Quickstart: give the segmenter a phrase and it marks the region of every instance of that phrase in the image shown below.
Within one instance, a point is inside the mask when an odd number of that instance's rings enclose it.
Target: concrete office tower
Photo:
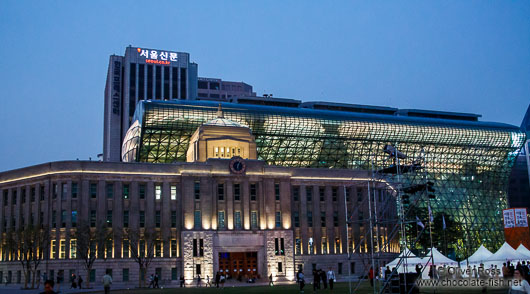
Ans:
[[[128,129],[138,101],[145,100],[167,100],[176,99],[180,100],[197,99],[197,75],[198,67],[196,63],[190,63],[189,53],[175,52],[164,50],[151,49],[128,46],[124,56],[110,55],[105,91],[104,122],[104,138],[103,161],[120,161],[120,151],[123,138]]]
[[[255,97],[257,93],[253,92],[252,86],[243,82],[226,81],[216,78],[198,77],[198,100],[219,100],[226,101],[234,97]]]

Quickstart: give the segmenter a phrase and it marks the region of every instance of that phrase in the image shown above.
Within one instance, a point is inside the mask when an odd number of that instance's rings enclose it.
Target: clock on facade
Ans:
[[[230,171],[233,173],[238,174],[243,174],[246,170],[246,165],[244,159],[238,156],[236,156],[232,158],[229,164]]]

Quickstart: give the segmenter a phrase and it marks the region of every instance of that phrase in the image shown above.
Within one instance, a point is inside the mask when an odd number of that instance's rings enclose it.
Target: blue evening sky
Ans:
[[[169,50],[190,52],[191,60],[199,64],[199,76],[248,82],[258,94],[273,93],[275,97],[281,97],[410,108],[479,113],[484,121],[497,121],[519,126],[530,101],[530,2],[526,1],[199,1],[4,1],[0,4],[0,171],[57,160],[96,158],[102,151],[103,113],[103,95],[109,54],[123,54],[127,45]]]

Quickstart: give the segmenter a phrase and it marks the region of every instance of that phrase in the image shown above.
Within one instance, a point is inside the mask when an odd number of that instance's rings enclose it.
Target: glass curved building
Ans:
[[[459,224],[463,232],[455,250],[463,254],[483,244],[490,248],[496,248],[503,242],[502,209],[507,207],[507,192],[508,178],[516,155],[525,140],[525,136],[518,127],[506,124],[478,121],[476,115],[444,113],[411,110],[403,111],[390,111],[386,114],[367,113],[229,103],[221,103],[224,115],[228,119],[250,128],[256,141],[258,159],[275,166],[334,169],[371,170],[378,177],[384,177],[398,187],[404,187],[429,181],[434,183],[435,197],[431,200],[432,210]],[[186,155],[193,132],[204,123],[216,118],[219,103],[204,101],[139,101],[132,124],[122,146],[122,162],[172,163],[186,161]],[[395,160],[384,151],[385,145],[393,145],[403,156],[396,163],[401,166],[419,166],[411,172],[405,169],[401,175],[379,172],[396,164]],[[421,196],[411,195],[416,206],[426,209],[427,201],[422,201]]]

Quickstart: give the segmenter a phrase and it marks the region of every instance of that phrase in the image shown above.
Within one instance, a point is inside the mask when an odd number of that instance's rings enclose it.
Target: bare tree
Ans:
[[[145,286],[145,277],[149,267],[154,257],[155,245],[159,237],[159,233],[155,231],[151,232],[146,230],[141,231],[137,229],[127,228],[124,234],[124,239],[128,239],[130,250],[131,257],[138,263],[141,275],[139,282],[139,287]]]
[[[22,227],[16,230],[12,230],[6,233],[6,240],[11,253],[12,259],[16,259],[21,265],[24,275],[24,288],[28,289],[28,284],[30,281],[31,276],[33,276],[32,283],[32,289],[34,286],[36,272],[41,262],[44,258],[44,253],[47,249],[49,245],[49,229],[37,226],[29,225],[28,226]]]
[[[41,263],[45,257],[45,252],[49,251],[50,241],[50,232],[48,226],[42,226],[38,227],[33,227],[33,239],[31,249],[33,251],[31,260],[32,268],[32,288],[36,287],[35,286],[35,282],[37,271]]]
[[[97,228],[91,228],[87,222],[82,221],[78,223],[75,234],[77,249],[77,258],[81,260],[86,271],[86,284],[87,288],[90,287],[90,272],[98,256],[101,258],[105,258],[104,249],[106,244],[112,237],[112,229],[106,227],[104,223],[98,224]]]

